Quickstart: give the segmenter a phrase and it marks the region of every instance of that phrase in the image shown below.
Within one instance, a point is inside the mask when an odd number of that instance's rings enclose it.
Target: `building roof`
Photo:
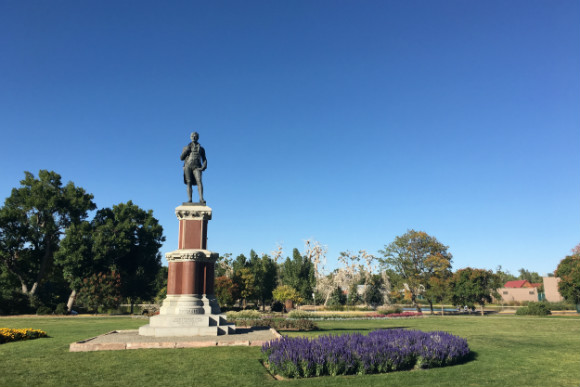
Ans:
[[[525,288],[532,287],[532,285],[526,280],[515,280],[513,281],[509,281],[505,283],[504,287],[507,288]]]

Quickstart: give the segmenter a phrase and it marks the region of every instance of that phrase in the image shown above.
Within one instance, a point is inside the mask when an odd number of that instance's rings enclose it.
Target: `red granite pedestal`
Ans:
[[[169,265],[168,273],[167,296],[162,305],[159,315],[150,318],[150,324],[139,328],[139,335],[160,337],[169,336],[196,336],[230,334],[235,333],[235,325],[228,323],[221,311],[214,293],[215,263],[219,254],[207,250],[207,226],[212,214],[212,209],[204,205],[187,203],[176,208],[175,212],[179,222],[178,250],[165,254]]]

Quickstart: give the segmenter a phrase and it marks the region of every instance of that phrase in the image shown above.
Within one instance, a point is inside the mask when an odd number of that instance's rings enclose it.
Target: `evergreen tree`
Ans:
[[[301,297],[307,300],[312,299],[312,294],[316,284],[314,263],[309,259],[301,255],[298,249],[294,248],[293,251],[293,259],[287,258],[282,266],[281,273],[281,280],[284,285],[288,285],[297,290]]]

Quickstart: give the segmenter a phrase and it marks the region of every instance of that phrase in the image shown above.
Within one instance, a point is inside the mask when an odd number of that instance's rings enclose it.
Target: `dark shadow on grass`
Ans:
[[[469,355],[461,362],[457,364],[462,364],[477,360],[478,356],[478,353],[474,351],[470,351]]]
[[[401,329],[408,329],[408,327],[404,326],[398,326],[396,327],[382,327],[363,329],[358,328],[354,329],[342,328],[329,328],[331,329],[318,328],[317,332],[331,332],[338,331],[359,332],[369,332],[379,330]]]
[[[236,327],[236,334],[245,334],[255,332],[257,332],[267,331],[271,328],[267,327]]]

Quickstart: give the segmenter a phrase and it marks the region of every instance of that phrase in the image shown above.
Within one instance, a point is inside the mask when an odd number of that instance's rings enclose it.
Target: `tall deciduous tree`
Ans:
[[[419,312],[422,310],[417,302],[417,297],[430,287],[430,277],[444,275],[445,272],[450,270],[452,258],[452,255],[447,251],[449,247],[444,245],[435,238],[422,231],[409,230],[408,232],[398,237],[390,244],[385,246],[385,249],[380,251],[385,258],[381,259],[382,263],[399,274],[406,284],[410,293],[412,302]]]
[[[72,309],[80,288],[86,285],[86,280],[95,274],[108,272],[109,268],[109,262],[101,255],[94,254],[93,232],[94,228],[90,222],[84,221],[77,225],[72,225],[67,230],[63,239],[59,250],[55,257],[55,264],[62,269],[64,279],[68,282],[70,289],[70,293],[67,304],[67,308],[70,313]]]
[[[484,305],[491,302],[493,297],[499,298],[500,296],[496,290],[503,286],[499,276],[490,270],[466,268],[454,273],[449,282],[452,301],[454,305],[470,305],[479,304],[481,307],[481,314],[484,315]]]
[[[88,211],[97,208],[93,202],[93,195],[86,193],[84,189],[77,187],[71,182],[63,186],[60,175],[52,171],[40,170],[37,179],[31,172],[26,172],[20,188],[14,188],[0,211],[0,262],[6,270],[14,275],[19,280],[22,292],[30,297],[34,296],[53,268],[54,255],[58,251],[60,240],[67,228],[81,223],[87,217]]]
[[[568,301],[576,304],[580,304],[580,244],[573,250],[573,254],[564,258],[559,264],[555,273],[556,276],[560,278],[560,282],[558,284],[560,294]]]

